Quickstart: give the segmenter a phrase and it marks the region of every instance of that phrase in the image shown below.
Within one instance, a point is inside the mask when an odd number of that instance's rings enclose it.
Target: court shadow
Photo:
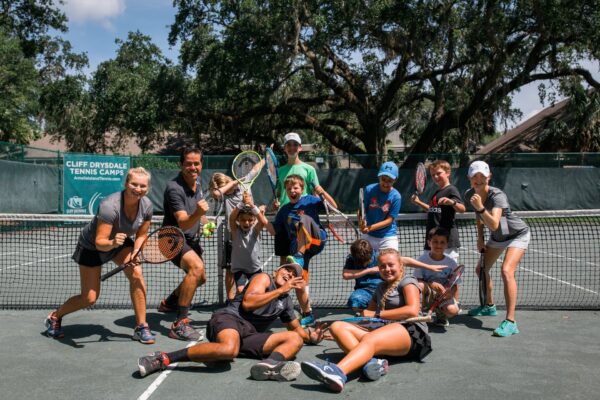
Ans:
[[[168,336],[171,324],[175,321],[175,314],[166,314],[155,312],[151,312],[146,314],[146,319],[151,331],[159,334],[163,336]],[[132,314],[118,319],[114,321],[115,325],[133,329],[136,323],[135,316],[132,312]],[[197,329],[205,329],[208,322],[191,320],[190,326]],[[169,324],[164,324],[165,321]]]
[[[203,363],[183,363],[186,365],[178,365],[171,369],[177,372],[197,373],[208,374],[224,373],[231,370],[231,362],[227,361],[220,362],[213,362],[205,364]],[[140,375],[139,371],[134,371],[131,376],[135,379],[142,379],[146,378]]]
[[[111,332],[112,331],[101,325],[93,324],[76,324],[74,325],[67,325],[63,327],[65,336],[56,340],[61,343],[76,348],[83,348],[85,344],[102,342],[121,341],[131,341],[131,335]],[[96,339],[84,340],[79,340],[93,337],[95,336],[100,336]],[[44,332],[41,332],[42,335],[46,336]]]
[[[447,328],[439,327],[430,324],[429,326],[431,331],[438,333],[437,328],[442,329],[438,332],[442,333],[446,331],[445,329],[451,329],[453,325],[459,325],[464,326],[470,329],[474,329],[488,331],[492,332],[495,328],[484,327],[482,322],[479,318],[461,314],[450,319],[450,326]],[[436,330],[430,328],[434,328],[435,326]]]

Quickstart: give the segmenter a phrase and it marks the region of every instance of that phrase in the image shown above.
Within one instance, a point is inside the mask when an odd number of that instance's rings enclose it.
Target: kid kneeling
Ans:
[[[418,260],[426,264],[443,265],[447,266],[441,271],[436,273],[428,270],[418,269],[414,271],[414,276],[418,281],[423,294],[423,309],[429,308],[437,296],[444,291],[444,287],[448,282],[449,278],[458,266],[454,260],[444,253],[448,245],[450,233],[446,228],[434,227],[428,233],[427,240],[430,250],[419,257]],[[460,310],[458,303],[458,284],[447,300],[443,301],[436,310],[436,324],[444,327],[449,325],[448,319],[457,315]],[[460,285],[461,280],[457,281]]]

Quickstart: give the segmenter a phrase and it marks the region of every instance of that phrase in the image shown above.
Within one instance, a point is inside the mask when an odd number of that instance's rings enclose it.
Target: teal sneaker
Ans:
[[[497,310],[495,305],[485,305],[485,306],[472,309],[468,311],[468,315],[471,316],[496,316],[497,314]]]
[[[300,321],[300,325],[303,327],[311,326],[314,325],[315,321],[314,315],[311,313],[303,315],[303,317]]]
[[[494,329],[493,336],[502,337],[507,337],[513,335],[520,333],[519,332],[516,322],[511,322],[507,320],[503,320],[505,321],[502,321],[498,328]]]

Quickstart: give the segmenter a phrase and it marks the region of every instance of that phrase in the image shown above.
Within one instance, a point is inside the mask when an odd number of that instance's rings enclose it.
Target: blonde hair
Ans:
[[[222,173],[217,172],[212,175],[212,176],[209,183],[209,190],[213,191],[224,186],[228,183],[232,181],[233,179],[227,175]]]
[[[380,311],[383,311],[385,308],[385,304],[387,300],[391,294],[397,287],[404,276],[404,265],[403,265],[400,253],[396,250],[391,248],[382,249],[379,253],[378,258],[378,262],[382,256],[391,255],[395,256],[400,266],[400,277],[396,280],[388,284],[386,289],[383,295],[379,305]]]
[[[151,174],[145,168],[141,167],[137,167],[135,168],[130,168],[128,171],[126,178],[125,184],[129,183],[129,182],[134,174],[139,175],[146,176],[148,180],[148,189],[150,189],[151,179]]]

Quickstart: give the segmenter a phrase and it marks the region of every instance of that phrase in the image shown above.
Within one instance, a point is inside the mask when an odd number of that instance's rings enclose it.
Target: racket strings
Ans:
[[[260,161],[260,160],[257,154],[245,154],[241,157],[235,159],[232,171],[235,178],[239,180],[251,181],[254,177],[254,174],[250,175],[253,169]]]
[[[172,259],[182,250],[184,243],[184,238],[182,234],[178,229],[171,227],[166,227],[161,229],[149,237],[142,251],[144,260],[151,263],[160,263]]]
[[[265,160],[267,173],[272,180],[276,180],[277,174],[277,169],[276,164],[272,157],[268,152],[265,156]]]
[[[427,172],[425,167],[423,164],[419,164],[416,170],[415,175],[415,184],[416,190],[420,193],[422,193],[424,189],[426,180],[426,174]]]

